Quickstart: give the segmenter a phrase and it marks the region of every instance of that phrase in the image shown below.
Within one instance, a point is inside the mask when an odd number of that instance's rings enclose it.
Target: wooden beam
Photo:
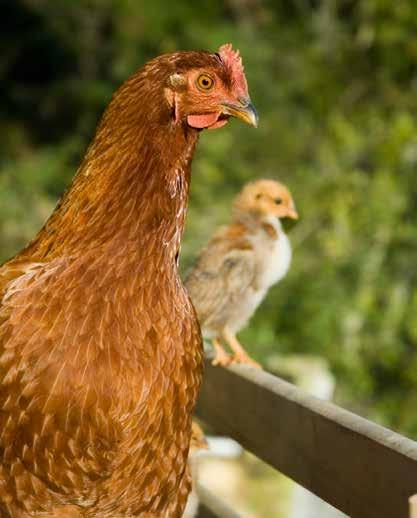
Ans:
[[[408,498],[417,492],[417,443],[334,405],[311,396],[292,385],[263,371],[244,366],[233,366],[228,368],[214,367],[207,359],[205,377],[196,414],[221,434],[229,435],[254,454],[343,512],[356,518],[408,518]]]
[[[204,486],[201,484],[197,484],[197,493],[200,503],[198,511],[197,518],[241,518],[241,515],[236,512]]]

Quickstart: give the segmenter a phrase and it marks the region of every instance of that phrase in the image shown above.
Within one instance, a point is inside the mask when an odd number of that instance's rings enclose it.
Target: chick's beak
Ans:
[[[254,127],[258,127],[258,115],[256,110],[253,104],[248,98],[237,103],[224,103],[221,105],[222,111],[224,114],[236,117]]]
[[[296,211],[295,206],[290,206],[288,209],[287,213],[287,217],[291,219],[298,220],[299,218],[299,216],[297,210]]]

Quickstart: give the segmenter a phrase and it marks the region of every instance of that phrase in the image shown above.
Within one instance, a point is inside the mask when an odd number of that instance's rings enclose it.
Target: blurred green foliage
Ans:
[[[216,226],[229,218],[231,199],[246,181],[259,177],[277,177],[291,186],[302,221],[290,232],[295,251],[293,267],[287,278],[272,291],[241,339],[260,360],[276,352],[304,352],[326,356],[338,381],[337,400],[357,411],[417,438],[417,301],[416,278],[417,250],[417,6],[414,0],[204,0],[200,2],[127,0],[3,0],[0,22],[0,259],[6,259],[34,236],[72,176],[91,137],[98,119],[115,88],[150,57],[176,49],[215,48],[229,40],[242,51],[252,97],[260,114],[260,128],[256,131],[233,121],[227,128],[203,134],[193,168],[192,198],[182,256],[185,269]]]

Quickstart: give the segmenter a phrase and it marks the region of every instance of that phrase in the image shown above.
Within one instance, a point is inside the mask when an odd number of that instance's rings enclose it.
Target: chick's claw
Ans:
[[[232,363],[238,363],[243,364],[262,369],[261,365],[251,358],[247,353],[236,337],[234,333],[227,328],[225,328],[223,332],[224,338],[234,353],[234,355],[232,359]]]
[[[224,351],[221,353],[216,353],[215,357],[212,361],[212,365],[217,366],[221,366],[226,367],[232,363],[232,357],[225,352]]]
[[[212,365],[216,366],[219,365],[225,367],[229,365],[232,361],[232,357],[226,352],[218,340],[213,340],[213,345],[215,349],[215,357],[212,361]]]
[[[262,367],[259,363],[252,359],[249,355],[244,352],[240,352],[235,354],[232,358],[232,363],[235,364],[244,364],[255,368],[262,369]]]

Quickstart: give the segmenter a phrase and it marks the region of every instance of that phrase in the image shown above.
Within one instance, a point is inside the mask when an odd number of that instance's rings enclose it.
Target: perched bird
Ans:
[[[202,376],[203,360],[200,329],[191,303],[178,275],[177,260],[187,206],[191,161],[201,128],[219,128],[233,115],[255,126],[258,118],[249,98],[246,80],[239,54],[226,44],[217,52],[176,52],[153,59],[126,81],[115,94],[105,112],[92,142],[70,188],[38,236],[22,251],[0,268],[0,517],[180,517],[191,485],[187,465],[192,416]]]
[[[297,219],[298,215],[291,194],[285,186],[277,181],[264,179],[247,184],[234,201],[232,223],[219,229],[198,258],[185,283],[197,312],[204,336],[212,340],[215,350],[213,364],[228,365],[231,361],[259,366],[246,352],[235,336],[244,327],[266,295],[269,288],[285,276],[290,266],[292,252],[289,240],[282,227],[280,219],[285,218]],[[229,345],[234,353],[233,360],[222,346],[223,340]]]

